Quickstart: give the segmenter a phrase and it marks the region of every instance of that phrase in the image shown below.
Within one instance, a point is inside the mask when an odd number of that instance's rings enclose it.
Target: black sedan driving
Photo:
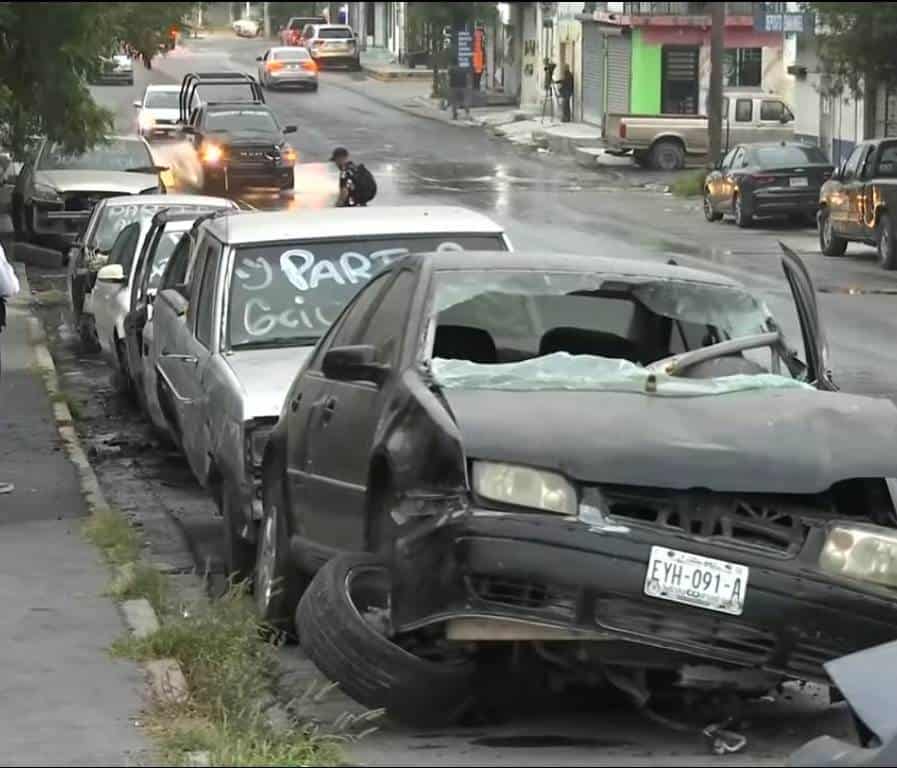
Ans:
[[[834,168],[822,152],[815,146],[798,143],[776,143],[739,145],[732,149],[715,169],[709,173],[705,181],[703,197],[703,210],[708,221],[717,221],[731,214],[739,227],[749,227],[755,218],[778,216],[791,216],[814,225],[819,203],[819,194],[823,183],[831,177]]]
[[[648,702],[656,686],[765,692],[788,678],[826,681],[823,662],[897,637],[897,508],[890,479],[897,442],[897,409],[889,401],[837,393],[827,374],[824,339],[810,279],[800,259],[787,251],[783,262],[802,325],[803,355],[799,355],[762,302],[726,277],[676,266],[595,257],[448,252],[404,257],[362,289],[330,329],[295,379],[264,455],[263,508],[255,580],[257,605],[266,620],[294,627],[311,660],[356,699],[413,723],[430,723],[459,714],[470,702],[479,664],[510,648],[505,677],[529,673],[527,659],[541,659],[559,674],[608,682]]]

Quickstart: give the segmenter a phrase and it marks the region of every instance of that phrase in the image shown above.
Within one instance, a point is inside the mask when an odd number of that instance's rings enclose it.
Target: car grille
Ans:
[[[610,631],[632,634],[661,647],[694,652],[704,655],[747,664],[762,664],[771,657],[777,646],[776,636],[771,632],[742,624],[730,618],[677,610],[666,605],[656,607],[625,598],[599,597],[594,604],[595,622],[601,627]]]
[[[98,191],[79,191],[62,193],[65,205],[65,210],[74,212],[91,211],[98,202],[104,198],[116,196],[121,194],[120,192]]]
[[[612,517],[641,523],[713,541],[718,544],[748,547],[786,556],[795,556],[803,545],[810,529],[803,518],[807,515],[824,518],[834,514],[834,509],[815,497],[789,497],[755,494],[733,494],[691,491],[653,490],[615,486],[600,489]]]
[[[525,578],[472,574],[467,577],[468,589],[470,593],[485,602],[518,609],[543,611],[546,616],[566,620],[572,620],[576,612],[576,591],[572,588],[550,585]]]
[[[253,147],[242,147],[234,148],[231,155],[233,161],[245,165],[271,166],[279,156],[279,150],[270,145]]]

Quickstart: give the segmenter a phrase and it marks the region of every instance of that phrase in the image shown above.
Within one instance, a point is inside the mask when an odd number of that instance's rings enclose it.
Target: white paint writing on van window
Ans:
[[[336,319],[344,303],[342,299],[333,299],[328,292],[322,296],[316,296],[315,291],[329,283],[343,287],[364,285],[398,259],[409,254],[410,250],[404,246],[374,251],[367,255],[356,251],[346,251],[337,258],[318,259],[310,249],[295,248],[284,251],[278,259],[252,258],[243,257],[234,270],[237,290],[255,294],[245,301],[242,314],[242,325],[247,335],[254,338],[266,336],[279,328],[291,330],[300,329],[317,332],[325,330]],[[272,307],[269,298],[258,294],[270,288],[275,282],[275,271],[271,264],[277,262],[283,275],[296,291],[293,301],[294,305],[281,309]],[[438,244],[437,251],[460,251],[464,248],[456,242],[446,241]]]

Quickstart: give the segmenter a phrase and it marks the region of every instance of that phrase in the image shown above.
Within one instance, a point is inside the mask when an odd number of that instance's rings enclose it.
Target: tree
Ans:
[[[810,2],[809,7],[817,16],[817,49],[826,73],[846,83],[856,95],[860,95],[866,83],[880,83],[890,86],[897,84],[897,60],[894,56],[894,41],[897,37],[897,4],[888,2]]]
[[[159,40],[192,8],[192,3],[0,2],[0,110],[0,142],[21,158],[32,135],[43,135],[72,152],[83,151],[104,138],[113,126],[113,115],[93,102],[87,83],[100,67],[100,57],[111,55],[122,42],[152,56],[157,52]]]

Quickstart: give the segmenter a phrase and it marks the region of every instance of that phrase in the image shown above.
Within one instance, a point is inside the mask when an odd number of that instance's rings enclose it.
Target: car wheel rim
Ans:
[[[274,591],[274,573],[277,543],[276,538],[275,510],[272,510],[272,514],[267,515],[261,533],[261,548],[257,576],[256,593],[261,614],[266,613],[271,603]]]
[[[824,247],[828,248],[830,246],[832,233],[832,225],[830,217],[826,215],[824,222],[822,230],[823,236],[823,241]]]
[[[709,219],[713,217],[713,210],[709,198],[705,193],[704,200],[704,207],[705,217]]]
[[[741,223],[742,219],[742,206],[740,198],[736,198],[735,209],[735,215],[737,223]]]
[[[887,225],[882,230],[880,241],[880,248],[882,261],[887,262],[890,256],[890,235]]]

